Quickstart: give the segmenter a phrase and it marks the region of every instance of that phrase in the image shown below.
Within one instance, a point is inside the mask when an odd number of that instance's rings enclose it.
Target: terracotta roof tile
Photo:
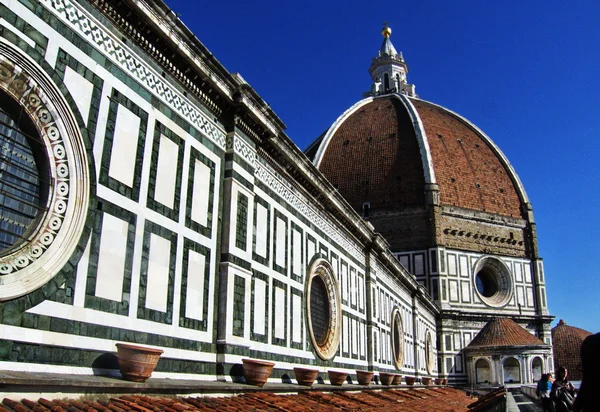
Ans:
[[[360,107],[343,121],[331,138],[320,162],[319,169],[360,214],[363,203],[370,202],[372,212],[408,209],[424,205],[425,180],[421,155],[412,120],[403,104],[395,97],[389,96],[376,99]],[[473,127],[444,108],[419,99],[411,99],[424,127],[428,139],[435,176],[440,189],[440,204],[514,217],[521,217],[521,202],[510,173],[492,147]],[[312,156],[322,140],[322,135],[306,152]]]
[[[466,348],[473,349],[473,348],[496,347],[541,345],[546,346],[541,340],[520,326],[511,319],[505,318],[496,318],[486,324]]]
[[[509,173],[492,149],[472,127],[445,109],[424,101],[411,99],[422,121],[428,140],[437,181],[440,188],[440,203],[443,204],[515,217],[521,217],[520,200]]]
[[[556,327],[551,330],[553,344],[554,362],[555,369],[563,365],[568,371],[568,378],[571,380],[582,380],[581,363],[581,358],[580,351],[583,340],[592,333],[582,329],[568,325],[561,319]]]
[[[424,173],[419,148],[410,117],[401,102],[393,96],[375,100],[361,107],[346,119],[334,133],[322,158],[319,169],[360,214],[363,202],[370,202],[372,211],[411,206],[424,204]]]
[[[290,395],[278,395],[267,392],[250,393],[227,397],[189,397],[175,398],[153,397],[138,395],[115,397],[109,399],[61,400],[50,401],[42,398],[37,401],[23,399],[21,402],[5,398],[0,407],[0,412],[44,412],[53,411],[57,412],[134,411],[144,412],[153,411],[176,411],[181,412],[210,411],[214,410],[225,411],[329,411],[341,410],[370,411],[385,409],[392,409],[396,411],[420,411],[424,412],[467,411],[467,405],[473,402],[462,390],[447,388],[416,388],[377,390],[365,390],[358,392],[339,391],[328,393],[316,391],[308,391]]]

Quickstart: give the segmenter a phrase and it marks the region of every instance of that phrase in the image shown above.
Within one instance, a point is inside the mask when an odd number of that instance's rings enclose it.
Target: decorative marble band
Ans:
[[[154,94],[162,99],[182,116],[222,148],[225,147],[225,134],[214,125],[212,121],[192,104],[179,92],[165,81],[112,35],[96,22],[79,6],[68,0],[42,0],[41,2],[51,9],[83,37],[96,47],[132,77],[138,81]]]
[[[282,178],[269,166],[264,162],[257,159],[255,177],[264,183],[280,196],[288,203],[337,243],[344,249],[348,251],[357,259],[364,261],[364,251],[357,247],[355,242],[351,242],[338,230],[319,212],[291,185]]]
[[[57,274],[71,256],[77,245],[82,232],[87,214],[90,192],[90,180],[87,155],[82,136],[73,114],[55,84],[31,60],[0,38],[0,89],[12,97],[23,109],[33,122],[43,143],[49,166],[48,200],[37,220],[37,224],[26,242],[0,257],[0,301],[14,298],[25,294],[40,287]]]

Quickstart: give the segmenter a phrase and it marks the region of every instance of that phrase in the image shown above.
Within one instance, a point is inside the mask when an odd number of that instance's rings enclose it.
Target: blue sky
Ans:
[[[271,106],[288,127],[286,132],[302,150],[371,87],[367,70],[382,41],[380,30],[383,21],[388,21],[393,30],[392,40],[409,65],[408,81],[415,84],[421,98],[440,104],[464,116],[486,132],[505,153],[519,175],[534,207],[541,255],[544,259],[550,311],[558,319],[596,333],[600,330],[600,272],[596,263],[600,248],[600,223],[598,181],[600,174],[600,68],[600,2],[594,1],[421,1],[415,2],[381,1],[368,5],[363,1],[254,1],[200,2],[168,0],[167,3],[230,72],[239,72]]]

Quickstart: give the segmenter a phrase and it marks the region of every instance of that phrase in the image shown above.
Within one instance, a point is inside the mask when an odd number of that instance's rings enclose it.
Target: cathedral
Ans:
[[[448,109],[419,98],[407,80],[408,66],[391,41],[391,28],[383,27],[383,42],[370,67],[372,87],[303,152],[285,133],[285,125],[241,75],[228,72],[162,0],[0,0],[0,370],[105,375],[119,374],[108,358],[117,343],[133,343],[164,350],[154,375],[162,378],[237,381],[242,358],[274,361],[273,382],[289,379],[295,366],[348,371],[354,380],[356,370],[392,372],[412,377],[443,377],[458,385],[495,385],[532,382],[553,368],[550,322],[532,207],[516,172],[496,144],[472,123]]]

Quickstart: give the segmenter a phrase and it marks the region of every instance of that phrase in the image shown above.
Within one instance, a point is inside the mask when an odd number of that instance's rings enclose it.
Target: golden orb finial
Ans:
[[[381,30],[383,36],[386,38],[388,38],[391,36],[392,30],[388,25],[387,21],[386,23],[385,21],[383,24],[382,32]]]

